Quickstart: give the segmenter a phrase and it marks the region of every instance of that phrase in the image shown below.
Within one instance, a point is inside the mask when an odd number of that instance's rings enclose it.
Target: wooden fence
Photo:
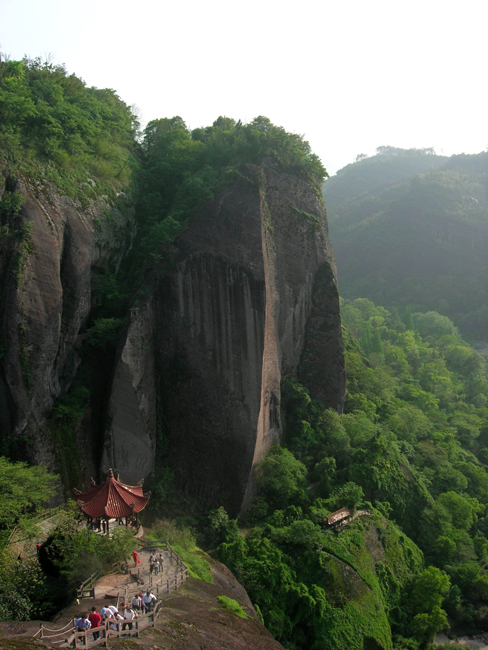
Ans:
[[[110,618],[101,624],[100,628],[90,629],[80,633],[74,627],[75,619],[70,620],[64,627],[55,630],[47,627],[42,623],[33,638],[44,639],[58,646],[75,648],[80,647],[89,648],[101,645],[107,646],[107,642],[110,637],[131,636],[138,637],[140,632],[149,627],[154,627],[157,613],[161,604],[158,600],[153,610],[145,614],[141,614],[132,621],[132,630],[128,629],[128,621],[116,621]],[[177,589],[188,577],[189,573],[188,568],[171,546],[167,540],[163,541],[143,543],[144,548],[159,551],[163,548],[170,555],[170,562],[176,564],[175,574],[170,578],[163,575],[149,575],[149,587],[156,595],[159,600],[160,595]],[[98,577],[98,572],[92,574],[77,590],[77,595],[79,599],[88,597],[95,598],[95,584]],[[129,584],[125,588],[125,603],[129,602],[128,592]],[[100,636],[96,639],[92,638],[97,631]],[[120,600],[120,592],[117,596],[117,608]],[[121,563],[115,563],[121,568]],[[137,578],[139,574],[139,568],[136,574]]]
[[[153,542],[147,541],[143,541],[143,547],[147,550],[151,550],[160,551],[162,548],[169,553],[171,562],[176,564],[176,570],[174,576],[168,577],[161,573],[156,576],[153,572],[149,577],[149,588],[156,592],[157,598],[161,594],[168,593],[173,590],[175,590],[188,578],[189,574],[188,568],[171,546],[168,540],[158,540]],[[138,580],[140,577],[140,570],[131,575]]]
[[[90,648],[101,645],[107,647],[107,642],[110,637],[139,637],[141,631],[150,627],[154,627],[158,610],[161,602],[157,602],[153,610],[144,614],[141,614],[132,621],[119,621],[112,619],[108,619],[101,624],[99,628],[91,628],[82,632],[77,631],[74,626],[76,619],[72,619],[69,623],[62,628],[56,630],[48,628],[41,622],[40,628],[33,637],[48,641],[50,644],[75,648],[79,647]],[[93,638],[97,633],[98,639]]]
[[[53,517],[61,510],[65,509],[65,506],[60,505],[52,509],[42,511],[29,520],[29,524],[37,525],[43,521],[49,518]],[[16,525],[12,530],[7,540],[7,544],[14,543],[21,543],[28,540],[28,538],[24,537],[14,540],[14,536],[19,532],[23,531]]]
[[[99,571],[91,574],[77,589],[77,599],[88,598],[95,598],[95,584],[99,576]]]

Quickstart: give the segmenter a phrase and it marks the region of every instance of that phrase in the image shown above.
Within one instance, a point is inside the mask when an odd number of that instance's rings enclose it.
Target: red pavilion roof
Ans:
[[[85,494],[77,493],[76,498],[80,509],[88,516],[94,518],[117,518],[126,517],[143,510],[149,499],[150,494],[144,497],[142,485],[132,486],[125,485],[114,478],[111,470],[105,483],[94,487]]]

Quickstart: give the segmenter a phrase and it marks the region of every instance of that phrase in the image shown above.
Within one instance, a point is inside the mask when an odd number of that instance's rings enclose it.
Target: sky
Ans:
[[[14,59],[52,56],[55,63],[64,63],[69,73],[75,73],[90,86],[113,88],[128,105],[136,104],[144,124],[153,119],[180,115],[190,128],[209,125],[221,114],[246,122],[261,114],[288,131],[304,135],[331,175],[363,153],[371,155],[379,145],[412,148],[434,147],[438,154],[477,153],[488,148],[487,118],[486,51],[487,0],[412,0],[408,2],[397,0],[301,0],[291,3],[268,0],[248,0],[244,3],[219,0],[128,1],[119,0],[0,0],[0,50]]]

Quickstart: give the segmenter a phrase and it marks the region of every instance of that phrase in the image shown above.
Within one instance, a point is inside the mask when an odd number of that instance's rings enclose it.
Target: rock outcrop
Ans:
[[[91,274],[94,267],[116,267],[130,243],[132,228],[131,210],[120,211],[102,197],[85,206],[60,193],[52,185],[26,182],[20,178],[8,178],[0,194],[19,192],[25,197],[24,203],[13,224],[2,223],[2,242],[0,252],[0,310],[3,356],[0,362],[0,440],[4,449],[8,449],[13,456],[36,462],[44,462],[54,468],[53,447],[44,428],[51,413],[54,399],[68,390],[79,365],[79,334],[92,308]],[[25,255],[19,262],[19,247],[24,246]]]
[[[322,203],[307,182],[289,173],[280,173],[267,167],[247,166],[230,187],[198,213],[179,241],[177,261],[171,277],[160,285],[156,293],[156,353],[161,386],[161,408],[168,450],[178,483],[206,507],[223,503],[233,512],[247,506],[254,493],[253,467],[281,437],[280,384],[283,379],[300,374],[314,379],[309,387],[312,396],[319,398],[328,406],[341,410],[344,398],[345,378],[334,260],[328,239],[325,213]]]
[[[247,507],[255,492],[253,468],[282,436],[280,409],[282,379],[299,376],[314,398],[341,412],[346,389],[335,269],[322,202],[305,179],[265,166],[247,166],[241,169],[231,184],[198,212],[178,242],[173,272],[156,284],[152,295],[127,314],[116,352],[85,355],[84,381],[93,384],[83,426],[74,427],[73,439],[64,444],[90,448],[73,479],[72,465],[66,462],[61,474],[78,483],[112,466],[124,482],[135,483],[154,472],[156,447],[159,443],[178,485],[204,508],[223,504],[233,513]],[[20,180],[12,187],[26,196],[19,222],[30,223],[30,248],[17,278],[12,277],[13,252],[6,247],[2,252],[2,328],[6,352],[0,368],[0,395],[2,438],[19,457],[56,466],[52,441],[46,432],[54,398],[67,392],[81,364],[79,351],[88,319],[93,320],[92,274],[94,267],[116,269],[131,240],[133,226],[129,211],[125,214],[100,199],[85,208],[50,187],[25,186]]]
[[[156,443],[156,382],[153,339],[154,319],[151,301],[143,306],[131,310],[129,323],[120,355],[116,364],[108,410],[109,420],[102,463],[102,471],[106,473],[110,467],[116,468],[126,483],[134,485],[151,473],[154,468],[154,459]]]

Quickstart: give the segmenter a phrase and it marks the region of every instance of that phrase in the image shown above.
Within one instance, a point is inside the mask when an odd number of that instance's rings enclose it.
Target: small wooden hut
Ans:
[[[351,514],[348,509],[344,507],[339,510],[334,512],[326,516],[328,526],[332,526],[344,521],[344,520],[348,518]]]

